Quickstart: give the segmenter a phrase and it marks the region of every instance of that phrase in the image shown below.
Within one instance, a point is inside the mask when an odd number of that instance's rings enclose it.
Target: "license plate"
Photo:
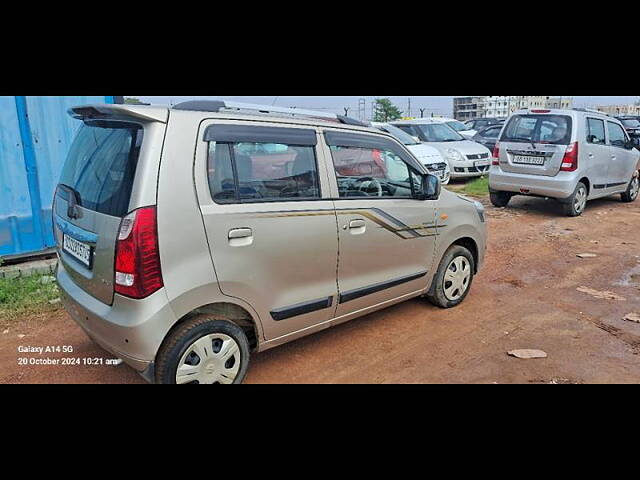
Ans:
[[[64,233],[63,240],[63,250],[78,260],[83,264],[89,268],[91,268],[91,248],[89,245],[79,241],[65,234]]]
[[[474,166],[477,168],[478,167],[484,167],[489,166],[489,160],[480,160],[474,162]]]
[[[545,161],[545,157],[535,156],[514,155],[513,159],[513,163],[531,165],[544,165]]]

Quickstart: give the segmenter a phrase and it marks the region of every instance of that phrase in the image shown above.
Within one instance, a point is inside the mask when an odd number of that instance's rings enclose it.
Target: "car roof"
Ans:
[[[69,109],[69,114],[77,118],[98,118],[107,116],[126,117],[147,121],[167,122],[171,113],[180,113],[180,115],[192,115],[204,118],[243,120],[257,120],[278,123],[295,124],[318,127],[334,128],[369,133],[386,136],[397,141],[392,135],[371,126],[367,123],[333,114],[297,109],[276,108],[264,105],[243,104],[226,102],[228,106],[224,106],[225,102],[211,101],[193,101],[173,106],[163,105],[105,104],[92,104],[75,106]]]

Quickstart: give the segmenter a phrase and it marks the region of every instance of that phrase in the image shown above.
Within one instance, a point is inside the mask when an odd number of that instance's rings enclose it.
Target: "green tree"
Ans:
[[[124,102],[126,104],[130,104],[139,105],[143,103],[138,98],[132,97],[125,97]]]
[[[379,98],[375,100],[375,108],[373,117],[373,121],[378,122],[386,122],[396,120],[402,118],[402,113],[389,99],[385,98]]]

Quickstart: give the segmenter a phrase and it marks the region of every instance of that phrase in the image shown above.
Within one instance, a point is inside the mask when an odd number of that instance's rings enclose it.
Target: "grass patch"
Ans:
[[[468,195],[475,196],[485,196],[489,194],[489,181],[488,177],[483,176],[469,182],[462,188],[461,192]]]
[[[49,275],[33,275],[26,277],[21,277],[10,279],[0,278],[0,326],[5,329],[11,322],[24,315],[56,310],[62,307],[60,303],[50,304],[49,301],[57,298],[61,295],[54,280],[47,283],[43,283],[43,277],[52,277]]]

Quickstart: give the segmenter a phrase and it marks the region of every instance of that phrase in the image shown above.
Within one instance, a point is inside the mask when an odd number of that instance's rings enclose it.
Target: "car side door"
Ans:
[[[324,141],[334,172],[331,178],[338,224],[339,246],[338,279],[339,294],[335,323],[380,306],[411,295],[426,288],[433,273],[436,236],[436,200],[419,200],[415,197],[424,168],[403,146],[387,137],[349,131],[325,130]]]
[[[635,167],[636,157],[627,146],[630,140],[627,133],[620,124],[609,121],[607,121],[610,151],[610,161],[608,173],[608,189],[615,192],[623,190],[630,181]]]
[[[603,195],[607,193],[608,189],[607,185],[611,160],[611,149],[607,142],[605,122],[602,118],[586,117],[586,121],[585,129],[586,133],[585,152],[585,157],[587,164],[587,176],[591,183],[591,189],[590,196],[591,198]]]
[[[266,340],[271,340],[328,322],[333,316],[337,294],[336,276],[338,251],[337,222],[327,178],[326,162],[317,148],[317,128],[305,126],[244,121],[207,120],[201,124],[195,169],[198,198],[217,281],[222,294],[239,299],[249,304],[258,313]]]

